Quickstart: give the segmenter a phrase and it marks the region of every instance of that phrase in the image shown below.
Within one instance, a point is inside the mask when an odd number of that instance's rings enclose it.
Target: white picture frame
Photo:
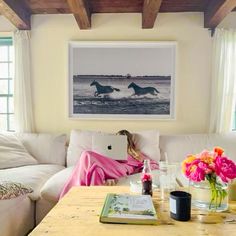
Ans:
[[[68,77],[69,85],[69,118],[94,119],[155,119],[162,120],[175,119],[175,99],[176,69],[176,60],[177,42],[126,42],[122,41],[110,42],[97,42],[71,41],[69,44],[69,56],[68,63],[69,73]]]

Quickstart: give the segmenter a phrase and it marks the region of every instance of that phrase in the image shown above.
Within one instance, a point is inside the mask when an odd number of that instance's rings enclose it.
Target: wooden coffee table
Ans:
[[[232,223],[225,222],[225,219],[236,217],[236,203],[231,205],[231,213],[218,213],[220,219],[222,219],[220,223],[208,224],[200,223],[199,218],[201,212],[193,209],[192,212],[192,220],[187,222],[181,222],[172,220],[169,216],[169,211],[168,202],[164,202],[159,199],[159,191],[154,191],[153,199],[159,218],[158,225],[133,225],[111,224],[103,224],[99,222],[99,216],[107,193],[129,193],[129,186],[114,186],[110,187],[106,186],[93,187],[74,187],[69,192],[49,213],[42,221],[29,235],[32,236],[45,236],[43,235],[55,236],[129,236],[133,235],[138,236],[152,236],[156,235],[161,236],[169,236],[173,235],[184,236],[188,236],[203,235],[207,236],[214,235],[224,236],[225,235],[229,236],[236,235],[236,222]]]

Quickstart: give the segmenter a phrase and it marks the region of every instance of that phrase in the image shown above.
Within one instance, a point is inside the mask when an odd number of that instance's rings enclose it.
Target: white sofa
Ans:
[[[58,201],[58,197],[62,187],[71,173],[73,168],[80,156],[83,151],[92,149],[92,136],[98,133],[101,135],[105,134],[101,132],[87,131],[72,130],[71,132],[69,145],[67,153],[67,168],[59,172],[47,181],[41,190],[41,194],[42,198],[54,204]],[[146,130],[148,131],[133,132],[134,136],[134,141],[138,149],[139,149],[148,156],[158,162],[160,160],[159,137],[159,132],[156,130]],[[121,179],[118,183],[118,185],[127,185],[131,179],[135,179],[139,178],[139,174],[137,174],[126,178]]]
[[[36,226],[54,205],[51,203],[41,198],[40,192],[42,187],[48,179],[56,173],[64,169],[66,160],[66,135],[36,134],[18,134],[17,137],[23,144],[25,148],[36,160],[36,164],[20,166],[19,161],[17,167],[15,167],[0,169],[0,182],[5,181],[16,182],[21,183],[28,187],[32,187],[33,192],[27,196],[22,196],[7,200],[0,200],[0,236],[21,236],[25,235]]]
[[[156,129],[151,131],[146,131],[136,132],[135,139],[136,145],[146,154],[150,157],[158,161],[164,161],[167,155],[169,163],[176,163],[179,167],[177,174],[178,179],[182,182],[183,186],[188,184],[187,179],[181,174],[181,163],[188,154],[194,154],[198,153],[204,149],[211,149],[216,146],[220,146],[225,149],[225,153],[236,162],[236,134],[218,135],[220,134],[199,134],[177,135],[160,135]],[[91,147],[91,135],[95,132],[81,131],[72,131],[71,133],[70,142],[67,155],[67,168],[59,172],[50,178],[45,184],[41,190],[41,194],[42,198],[54,204],[58,201],[58,196],[62,188],[73,169],[73,167],[83,150],[89,150]],[[140,174],[134,174],[134,175],[118,180],[118,185],[129,185],[131,181],[136,181],[140,178]]]
[[[78,131],[74,130],[71,133],[67,156],[65,154],[65,145],[66,139],[65,135],[55,137],[49,135],[23,134],[20,138],[26,148],[38,161],[38,165],[25,166],[14,168],[0,170],[0,180],[2,179],[20,182],[33,188],[34,192],[27,197],[22,197],[10,200],[4,200],[0,201],[0,220],[1,224],[0,231],[0,235],[7,236],[23,236],[39,222],[58,201],[58,196],[65,182],[71,173],[75,164],[83,150],[87,150],[91,149],[91,138],[94,132],[90,131]],[[210,134],[212,135],[202,134],[178,135],[159,135],[157,130],[136,132],[135,137],[135,143],[142,151],[152,158],[158,160],[164,160],[167,154],[168,162],[181,162],[189,153],[197,153],[205,148],[210,149],[216,146],[220,146],[224,148],[228,156],[236,161],[236,134],[224,135]],[[122,179],[118,182],[118,185],[129,185],[130,180],[136,180],[140,178],[140,174],[136,174]],[[179,177],[184,184],[184,180],[179,173]],[[65,169],[65,162],[67,166]]]

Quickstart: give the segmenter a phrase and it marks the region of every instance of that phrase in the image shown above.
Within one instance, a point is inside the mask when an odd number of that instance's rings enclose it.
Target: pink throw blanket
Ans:
[[[128,154],[127,161],[123,162],[120,162],[101,155],[95,152],[90,151],[86,151],[81,154],[81,156],[74,169],[71,175],[64,186],[60,194],[59,198],[62,198],[69,190],[73,186],[82,186],[99,185],[103,185],[107,179],[118,179],[122,177],[136,173],[141,172],[143,165],[143,160],[146,159],[150,159],[151,169],[157,169],[159,165],[155,161],[143,155],[143,159],[141,161],[135,159]]]

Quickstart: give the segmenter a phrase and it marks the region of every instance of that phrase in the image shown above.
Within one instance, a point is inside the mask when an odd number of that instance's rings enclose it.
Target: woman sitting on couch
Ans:
[[[127,151],[128,154],[126,162],[121,162],[111,159],[92,151],[84,151],[81,156],[68,180],[64,186],[60,195],[60,199],[67,193],[72,186],[81,186],[100,185],[104,185],[111,180],[115,183],[119,178],[136,173],[141,172],[143,167],[143,163],[144,159],[150,159],[150,163],[151,169],[157,169],[158,165],[156,161],[152,160],[136,149],[133,141],[133,137],[131,133],[126,130],[122,130],[117,133],[119,135],[126,135],[128,144]]]

